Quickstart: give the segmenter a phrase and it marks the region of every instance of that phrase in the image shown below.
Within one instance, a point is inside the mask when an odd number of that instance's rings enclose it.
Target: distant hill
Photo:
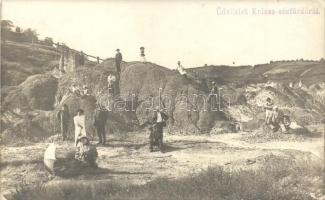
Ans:
[[[310,85],[316,82],[323,81],[325,76],[325,62],[315,61],[279,61],[277,62],[273,62],[269,64],[263,64],[252,66],[241,66],[237,67],[223,66],[210,66],[194,68],[188,70],[201,79],[214,80],[221,84],[232,83],[244,84],[255,83],[261,83],[269,81],[275,81],[284,83],[297,82],[301,80],[304,84]]]

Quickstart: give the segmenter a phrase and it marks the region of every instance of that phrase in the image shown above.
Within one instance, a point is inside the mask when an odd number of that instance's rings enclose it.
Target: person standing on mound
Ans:
[[[177,67],[178,72],[186,79],[187,79],[187,74],[185,70],[181,64],[181,63],[179,60],[177,63],[178,66]]]
[[[121,63],[123,59],[121,52],[120,54],[120,49],[116,49],[116,53],[117,52],[115,56],[115,64],[117,73],[120,74],[121,70]]]
[[[140,47],[140,61],[144,63],[148,62],[146,61],[145,52],[144,53],[145,48],[144,47]]]

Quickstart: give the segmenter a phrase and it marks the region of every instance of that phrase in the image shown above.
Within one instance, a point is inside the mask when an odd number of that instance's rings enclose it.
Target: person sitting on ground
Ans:
[[[116,78],[114,74],[109,74],[107,78],[107,79],[109,94],[113,94],[114,96],[115,92],[115,86]]]
[[[91,144],[89,140],[86,136],[82,136],[78,138],[77,143],[75,157],[75,159],[88,166],[93,167],[97,167],[96,158],[97,160],[98,154],[96,147],[92,145]]]
[[[266,100],[266,102],[265,107],[264,107],[266,111],[266,115],[265,122],[267,125],[270,124],[272,116],[273,108],[273,104],[274,106],[272,99],[268,97]]]
[[[90,92],[88,87],[89,86],[85,85],[83,87],[83,96],[90,96]]]
[[[77,86],[78,85],[74,84],[72,85],[70,91],[71,89],[72,94],[74,94],[78,96],[80,96],[81,95],[80,90]]]
[[[185,70],[181,64],[181,63],[179,60],[177,63],[178,66],[177,67],[178,72],[185,78],[187,79],[187,74]]]
[[[281,129],[281,131],[284,133],[288,133],[290,128],[291,121],[289,116],[288,115],[284,115],[282,121],[281,125],[280,123]]]

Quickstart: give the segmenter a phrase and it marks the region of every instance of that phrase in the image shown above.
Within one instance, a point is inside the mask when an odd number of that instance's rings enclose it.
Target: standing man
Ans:
[[[122,54],[121,54],[119,49],[116,49],[116,53],[117,52],[115,56],[115,62],[116,70],[118,73],[119,75],[121,71],[121,64],[123,57],[122,59]]]
[[[75,146],[77,146],[77,143],[79,138],[84,136],[87,137],[86,133],[85,118],[84,111],[82,109],[78,109],[77,114],[74,118],[75,134]]]
[[[70,116],[68,106],[65,104],[64,104],[61,109],[57,114],[57,118],[58,118],[60,125],[61,135],[64,141],[65,140],[66,140],[68,129],[69,124],[69,120]]]
[[[98,144],[102,144],[105,145],[106,139],[105,124],[106,126],[107,116],[106,112],[99,103],[98,105],[97,103],[96,109],[94,115],[94,125],[96,129],[98,136],[99,140]]]
[[[144,63],[146,63],[145,52],[144,53],[145,48],[144,47],[140,47],[140,61]]]
[[[166,125],[166,121],[168,120],[168,116],[163,112],[161,111],[159,105],[154,111],[154,115],[152,121],[154,125],[150,134],[150,150],[152,153],[153,149],[153,145],[158,143],[158,146],[161,152],[163,152],[163,127],[167,126]]]
[[[273,112],[273,107],[274,105],[272,99],[268,97],[266,100],[265,108],[266,112],[265,121],[266,124],[270,124]]]

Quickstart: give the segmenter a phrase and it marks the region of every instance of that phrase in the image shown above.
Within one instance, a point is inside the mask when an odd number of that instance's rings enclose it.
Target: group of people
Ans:
[[[87,85],[83,85],[83,87],[81,88],[76,85],[78,84],[73,84],[70,89],[70,91],[71,93],[81,97],[82,96],[90,96],[91,94],[91,92],[88,86]]]
[[[96,166],[97,151],[95,146],[91,144],[88,135],[86,127],[86,119],[85,115],[84,110],[78,108],[76,116],[73,117],[74,131],[74,144],[76,148],[75,155],[75,159],[89,166]],[[161,109],[158,107],[154,109],[153,116],[148,119],[149,143],[151,153],[156,145],[162,153],[163,151],[163,129],[166,125],[168,118],[167,114]],[[106,125],[108,120],[108,116],[109,112],[105,108],[98,103],[94,112],[93,119],[93,125],[97,133],[98,137],[98,141],[97,145],[106,145]],[[63,140],[67,140],[68,136],[70,120],[70,114],[68,106],[64,104],[57,114],[57,117],[60,124],[60,129],[61,135]]]
[[[278,131],[279,129],[284,133],[288,133],[290,126],[291,123],[290,118],[288,115],[282,115],[284,114],[280,111],[279,110],[277,106],[275,106],[271,98],[268,97],[266,100],[265,107],[265,124],[269,126],[272,130],[274,132]]]
[[[116,49],[115,62],[116,70],[119,75],[121,71],[121,64],[123,60],[122,53],[121,55],[120,49]],[[178,61],[177,64],[177,70],[183,77],[187,79],[187,73],[182,65],[180,61]],[[140,60],[142,63],[146,63],[147,62],[145,53],[145,49],[144,47],[140,47]]]
[[[76,148],[75,159],[80,161],[82,163],[87,164],[91,166],[96,166],[97,151],[95,147],[91,144],[89,139],[87,135],[86,126],[86,120],[84,110],[78,108],[76,116],[75,115],[73,119],[74,129],[75,134],[74,135],[74,144]],[[97,106],[95,111],[93,124],[96,129],[99,139],[99,144],[105,144],[106,139],[105,128],[107,117],[106,112],[99,106]],[[66,140],[69,128],[70,120],[70,114],[68,106],[64,104],[57,114],[57,117],[60,124],[60,129],[61,135],[63,140]]]

